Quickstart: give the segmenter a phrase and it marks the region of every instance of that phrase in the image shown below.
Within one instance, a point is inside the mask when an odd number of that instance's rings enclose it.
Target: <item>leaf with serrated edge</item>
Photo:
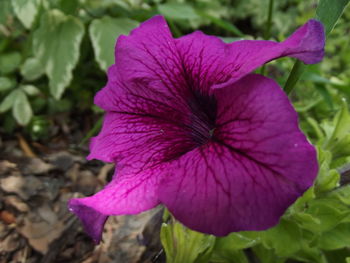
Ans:
[[[93,47],[96,59],[99,65],[102,70],[106,71],[108,67],[114,63],[114,49],[117,38],[121,35],[127,35],[133,29],[138,26],[138,22],[130,19],[124,18],[113,18],[106,16],[100,19],[96,19],[91,23],[89,28],[89,32]]]
[[[15,13],[18,18],[27,29],[30,29],[38,13],[40,5],[40,0],[13,0],[11,1],[13,9]]]
[[[49,79],[49,85],[51,94],[57,99],[61,97],[65,89],[70,83],[72,79],[72,71],[78,62],[79,56],[79,49],[84,33],[84,26],[79,20],[72,16],[67,16],[58,10],[52,10],[45,13],[42,17],[40,27],[35,32],[33,38],[33,52],[45,67],[45,71]]]

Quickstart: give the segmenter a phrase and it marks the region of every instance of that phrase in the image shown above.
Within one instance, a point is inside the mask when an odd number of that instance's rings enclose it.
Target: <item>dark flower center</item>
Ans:
[[[216,117],[217,113],[217,103],[216,98],[212,95],[203,94],[198,91],[193,91],[193,96],[189,102],[189,106],[192,112],[190,121],[191,121],[190,125],[191,129],[191,136],[195,143],[199,145],[203,145],[213,138],[215,130]]]

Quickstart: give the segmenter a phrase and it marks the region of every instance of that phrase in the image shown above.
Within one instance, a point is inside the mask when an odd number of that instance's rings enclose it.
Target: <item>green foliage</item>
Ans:
[[[160,237],[166,254],[168,263],[198,263],[207,262],[210,258],[211,254],[215,241],[215,237],[213,236],[203,234],[190,230],[186,228],[181,224],[177,222],[170,223],[172,224],[164,223],[162,224]]]
[[[159,5],[158,8],[159,12],[167,18],[174,19],[187,19],[185,20],[192,19],[196,19],[199,17],[198,16],[193,8],[189,4],[183,3],[173,3],[169,2],[171,3],[167,3]]]
[[[16,15],[18,18],[27,29],[30,29],[39,11],[40,4],[40,0],[13,0],[11,1],[13,9],[13,10]]]
[[[106,71],[108,67],[114,64],[114,50],[116,39],[121,35],[126,35],[133,29],[138,26],[139,22],[126,18],[113,18],[106,16],[100,19],[94,19],[91,23],[89,29],[90,36],[94,50],[96,60],[99,64],[100,68],[104,71]]]
[[[340,0],[336,1],[328,0],[320,0],[318,4],[318,6],[316,10],[316,18],[320,20],[324,25],[326,30],[326,34],[330,33],[334,27],[337,21],[343,12],[344,9],[349,2],[349,0]]]
[[[72,79],[72,71],[78,62],[80,50],[80,46],[84,32],[84,25],[77,19],[69,15],[68,16],[58,10],[54,9],[44,13],[41,19],[40,26],[33,34],[33,53],[35,57],[42,65],[49,79],[49,85],[51,94],[57,99],[61,98],[64,90],[70,83]]]

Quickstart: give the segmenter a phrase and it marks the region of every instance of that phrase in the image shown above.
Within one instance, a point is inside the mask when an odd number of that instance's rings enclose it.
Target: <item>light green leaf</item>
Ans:
[[[160,236],[163,247],[166,253],[167,263],[180,263],[184,262],[189,263],[200,263],[208,261],[213,247],[215,242],[215,237],[210,235],[206,235],[198,232],[193,231],[185,227],[181,224],[177,222],[170,223],[172,224],[167,224],[163,223]]]
[[[306,213],[300,212],[301,213],[297,213],[293,214],[293,218],[298,224],[301,228],[305,229],[314,233],[318,233],[319,231],[320,220],[316,218],[311,215]]]
[[[350,206],[350,185],[345,185],[331,192],[326,196],[331,197],[332,197],[336,198],[348,206]]]
[[[218,251],[217,253],[214,253],[210,260],[211,263],[249,263],[249,261],[246,255],[243,250],[233,250],[229,251],[226,251],[226,253],[222,253],[222,251]]]
[[[321,198],[312,200],[308,204],[308,208],[304,211],[309,214],[313,217],[319,220],[320,224],[319,224],[317,229],[318,233],[322,233],[330,230],[336,226],[344,221],[350,214],[350,210],[343,204],[339,200],[327,198]]]
[[[193,7],[188,4],[184,3],[167,3],[159,5],[158,4],[158,9],[161,14],[168,18],[173,19],[196,19],[199,17],[193,8]]]
[[[335,117],[333,121],[333,127],[335,127],[332,133],[329,137],[325,143],[323,147],[328,150],[332,152],[334,160],[341,157],[346,156],[350,154],[350,114],[348,108],[348,104],[345,99],[342,102],[342,107]]]
[[[32,85],[20,85],[19,88],[23,90],[27,95],[32,96],[36,95],[40,93],[40,90],[36,87]]]
[[[8,110],[13,106],[16,99],[18,95],[18,89],[16,89],[14,90],[4,98],[0,105],[0,113],[6,112]]]
[[[342,15],[343,11],[348,3],[349,3],[349,0],[320,0],[317,7],[316,12],[316,18],[322,22],[324,24],[325,28],[326,34],[329,34],[331,32],[340,16]]]
[[[255,245],[259,242],[260,237],[251,238],[244,235],[244,232],[239,232],[237,233],[232,233],[229,235],[225,237],[217,238],[215,246],[215,249],[226,250],[236,250],[243,249],[251,247]]]
[[[258,246],[254,246],[252,249],[254,253],[257,257],[261,263],[283,263],[287,260],[285,258],[281,258],[275,255],[273,250],[265,248],[263,245],[256,245]]]
[[[216,240],[211,261],[216,262],[224,262],[222,261],[229,262],[248,262],[246,257],[242,249],[250,248],[256,245],[260,240],[259,234],[255,234],[255,231],[250,237],[248,232],[239,232],[237,233],[232,233],[226,237],[218,238]],[[235,259],[234,261],[231,259]]]
[[[133,29],[138,26],[139,22],[126,18],[113,18],[106,16],[100,19],[96,19],[90,24],[89,31],[90,36],[94,50],[96,60],[102,70],[106,71],[108,67],[114,64],[114,49],[117,38],[121,35],[127,35]]]
[[[16,120],[20,125],[24,125],[28,124],[32,116],[32,110],[29,102],[27,97],[23,91],[20,90],[19,89],[15,100],[13,106],[12,111],[13,115]]]
[[[339,185],[340,176],[338,172],[334,169],[330,169],[330,165],[332,160],[332,156],[331,152],[323,150],[319,148],[318,149],[318,154],[319,170],[315,185],[316,192],[326,192],[333,189]]]
[[[43,75],[45,73],[45,69],[41,62],[36,58],[28,58],[22,65],[20,68],[20,71],[22,75],[26,80],[30,80],[31,81],[36,79]]]
[[[296,201],[288,210],[289,211],[293,214],[304,210],[307,205],[307,203],[314,199],[315,198],[315,194],[314,187],[310,187],[301,197],[299,197]]]
[[[292,255],[301,249],[300,238],[301,240],[301,232],[298,226],[295,222],[288,220],[282,218],[280,222],[277,226],[270,229],[262,233],[262,241],[265,246],[269,248],[273,248],[277,256],[282,257],[287,257]]]
[[[7,74],[13,72],[20,64],[21,60],[21,56],[19,52],[11,52],[9,53],[1,54],[0,59],[0,72],[3,74]]]
[[[40,27],[35,31],[33,39],[33,52],[36,58],[44,65],[45,71],[49,79],[49,85],[51,94],[57,99],[61,97],[65,89],[70,83],[72,79],[72,71],[77,63],[79,56],[79,50],[81,41],[84,34],[84,26],[78,19],[72,16],[67,16],[58,10],[50,10],[43,15],[41,20]]]
[[[13,9],[15,13],[18,18],[27,29],[30,29],[38,13],[40,4],[40,0],[13,0],[11,1]]]
[[[14,81],[13,81],[10,79],[6,77],[0,77],[0,92],[2,92],[10,89],[14,87]]]
[[[320,248],[327,250],[332,250],[339,249],[350,246],[350,224],[348,223],[342,223],[344,224],[340,224],[331,230],[322,234],[320,238],[318,243]]]

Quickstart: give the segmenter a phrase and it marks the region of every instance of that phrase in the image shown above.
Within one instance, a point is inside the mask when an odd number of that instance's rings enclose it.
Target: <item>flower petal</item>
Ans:
[[[305,24],[294,32],[291,36],[281,43],[270,41],[252,41],[248,40],[238,41],[231,44],[228,51],[229,57],[235,57],[236,59],[235,63],[239,65],[239,69],[236,71],[231,80],[224,84],[218,84],[213,88],[219,88],[232,83],[244,76],[250,73],[261,65],[277,58],[287,56],[296,58],[307,64],[314,64],[319,62],[324,58],[325,34],[323,25],[319,21],[311,19]]]
[[[137,28],[133,30],[129,36],[122,36],[118,38],[115,50],[115,58],[117,67],[116,71],[122,83],[133,86],[141,83],[142,88],[147,88],[155,90],[160,93],[169,95],[172,97],[183,100],[187,94],[187,90],[180,58],[176,48],[175,43],[165,19],[161,16],[156,16],[143,23]]]
[[[109,215],[115,215],[136,214],[151,209],[159,204],[157,193],[158,186],[158,182],[160,178],[158,170],[155,169],[136,172],[128,169],[121,168],[110,183],[102,190],[91,197],[71,199],[69,203],[69,209],[77,215],[82,222],[87,233],[93,238],[96,243],[99,243],[101,239],[104,223]]]
[[[90,155],[86,158],[91,159],[99,159],[108,162],[117,162],[122,165],[135,169],[145,169],[154,165],[171,160],[190,150],[195,146],[194,143],[188,135],[185,124],[177,120],[173,120],[168,116],[157,116],[146,112],[142,114],[107,112],[105,118],[101,132],[91,140],[90,149]]]
[[[211,142],[189,152],[170,164],[159,186],[159,200],[165,204],[178,220],[187,226],[198,231],[221,236],[234,231],[251,230],[263,230],[275,225],[285,211],[305,190],[311,186],[316,176],[318,168],[315,149],[308,143],[305,137],[298,128],[297,115],[284,93],[274,81],[258,75],[249,75],[229,87],[217,90],[215,94],[218,104],[218,127],[214,132],[214,136]]]
[[[71,199],[68,204],[69,210],[77,215],[81,221],[83,225],[85,232],[93,239],[96,244],[99,244],[101,240],[104,226],[108,218],[109,217],[105,215],[100,213],[93,209],[87,206],[81,205],[79,199]]]
[[[193,33],[175,40],[177,48],[186,70],[187,78],[202,89],[206,90],[213,85],[213,88],[219,88],[236,81],[265,63],[277,58],[287,56],[297,58],[307,64],[312,64],[320,62],[324,56],[325,35],[323,25],[316,20],[311,20],[298,29],[287,39],[280,43],[272,41],[256,40],[247,40],[237,41],[230,44],[226,44],[216,37],[212,36],[208,36],[199,31]]]

